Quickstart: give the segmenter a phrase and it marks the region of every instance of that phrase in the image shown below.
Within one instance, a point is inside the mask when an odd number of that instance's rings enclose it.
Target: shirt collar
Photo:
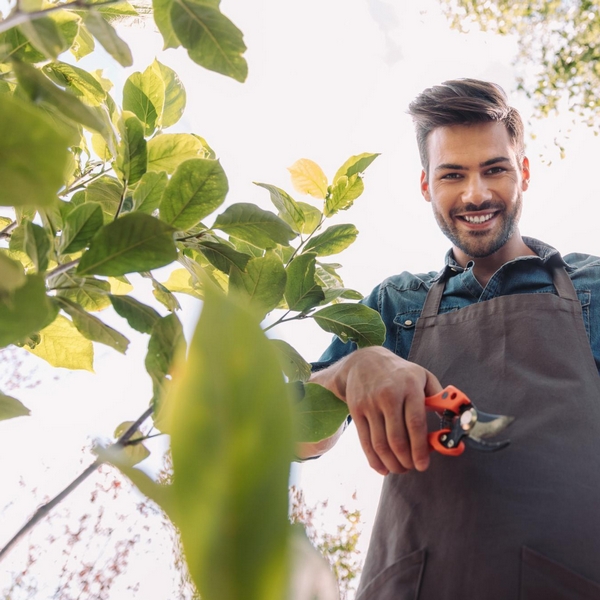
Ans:
[[[541,260],[541,263],[545,265],[555,256],[554,260],[567,268],[568,271],[574,269],[564,261],[557,249],[534,238],[522,236],[523,241],[529,248],[535,252],[536,256],[528,256],[518,257],[509,263],[525,260]],[[433,282],[437,281],[444,276],[451,277],[459,273],[462,273],[472,268],[474,263],[471,261],[464,267],[460,266],[455,259],[451,248],[445,255],[445,264],[442,270],[433,278]]]

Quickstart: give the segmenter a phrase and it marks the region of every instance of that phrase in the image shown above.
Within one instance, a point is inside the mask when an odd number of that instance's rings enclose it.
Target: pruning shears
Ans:
[[[515,418],[507,416],[490,414],[477,410],[468,397],[456,387],[450,385],[436,395],[425,398],[425,405],[427,410],[436,411],[440,417],[440,429],[428,434],[429,445],[439,453],[452,456],[459,456],[465,451],[465,445],[480,451],[496,451],[504,448],[510,444],[508,439],[496,442],[483,441],[495,436],[509,425]]]

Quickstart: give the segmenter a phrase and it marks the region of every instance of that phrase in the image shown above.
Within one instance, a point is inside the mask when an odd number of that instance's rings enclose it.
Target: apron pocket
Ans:
[[[426,549],[421,549],[403,557],[385,569],[370,581],[356,598],[356,600],[417,600],[424,570],[426,555]]]
[[[525,546],[522,549],[521,568],[520,600],[598,600],[600,596],[600,585],[580,575],[561,564],[549,559]]]

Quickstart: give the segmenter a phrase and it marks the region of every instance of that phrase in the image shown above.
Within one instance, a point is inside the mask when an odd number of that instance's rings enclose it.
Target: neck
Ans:
[[[458,264],[465,268],[469,262],[474,261],[473,273],[476,278],[484,288],[492,276],[500,267],[514,259],[523,256],[536,255],[524,242],[519,232],[515,231],[513,235],[505,245],[494,253],[483,258],[474,258],[469,256],[457,247],[453,248],[454,257]]]

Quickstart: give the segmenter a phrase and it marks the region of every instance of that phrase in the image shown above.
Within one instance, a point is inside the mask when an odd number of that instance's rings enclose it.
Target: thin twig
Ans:
[[[21,528],[13,537],[0,551],[0,561],[18,541],[40,521],[57,505],[64,499],[103,464],[104,460],[98,459],[90,465],[74,480],[53,499],[39,507],[34,514]],[[110,446],[111,449],[124,447],[129,440],[136,432],[139,428],[152,414],[153,408],[149,407],[127,430],[114,444]]]
[[[16,228],[18,224],[16,220],[12,222],[0,232],[0,239],[7,239],[11,237],[11,232]]]
[[[42,18],[53,12],[61,10],[68,10],[74,7],[80,9],[93,9],[98,7],[112,4],[116,4],[124,0],[106,0],[93,4],[86,3],[79,0],[74,0],[70,2],[54,5],[46,9],[37,11],[25,12],[18,10],[13,13],[3,21],[0,22],[0,34],[12,28],[21,24]]]
[[[66,263],[60,265],[46,274],[46,280],[66,272],[79,263],[81,259],[79,258]]]

